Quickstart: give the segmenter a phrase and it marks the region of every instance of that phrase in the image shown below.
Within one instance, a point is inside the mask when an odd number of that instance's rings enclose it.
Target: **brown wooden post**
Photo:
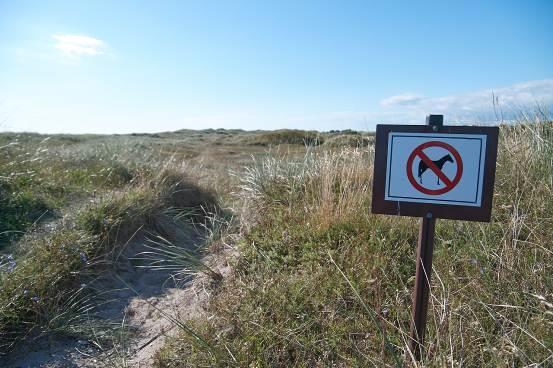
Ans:
[[[419,235],[417,254],[415,283],[413,295],[413,304],[411,325],[410,332],[410,349],[416,360],[421,360],[423,351],[430,288],[435,227],[436,220],[430,211],[421,220]],[[431,125],[436,132],[443,124],[443,115],[428,115],[426,119],[427,125]]]
[[[410,337],[410,349],[416,359],[420,360],[422,356],[429,298],[430,292],[430,285],[432,265],[434,234],[436,220],[430,212],[427,216],[421,219],[418,245],[415,284],[413,296],[413,304]]]

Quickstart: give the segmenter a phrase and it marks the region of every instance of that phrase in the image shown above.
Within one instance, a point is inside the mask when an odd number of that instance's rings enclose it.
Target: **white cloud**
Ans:
[[[82,35],[62,34],[52,36],[56,42],[54,47],[60,51],[65,55],[70,57],[77,58],[84,55],[94,56],[95,55],[102,54],[105,49],[106,45],[104,41],[88,36]]]
[[[403,94],[386,98],[380,101],[386,112],[395,114],[403,119],[412,120],[421,120],[420,116],[430,113],[443,114],[460,122],[473,120],[487,121],[496,120],[501,116],[506,119],[513,117],[522,112],[526,112],[539,106],[549,108],[553,106],[553,79],[545,79],[520,83],[505,87],[482,90],[464,94],[435,97],[427,97],[411,94]]]

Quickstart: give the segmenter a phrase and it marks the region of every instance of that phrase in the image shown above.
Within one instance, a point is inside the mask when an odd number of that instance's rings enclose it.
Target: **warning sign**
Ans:
[[[453,189],[459,182],[462,176],[463,167],[461,157],[457,150],[447,143],[440,141],[430,141],[420,145],[412,152],[407,161],[407,176],[412,185],[422,193],[432,195],[439,195],[447,192]],[[422,175],[429,170],[438,178],[437,185],[440,185],[440,178],[442,181],[442,188],[436,189],[431,189],[423,184]],[[445,151],[438,160],[431,160],[424,150],[432,147],[442,147]],[[454,177],[450,179],[442,170],[445,164],[450,162],[457,167]],[[415,179],[413,173],[415,158],[418,158],[417,170],[417,174],[420,184]]]
[[[483,164],[485,160],[486,135],[433,134],[415,133],[395,133],[390,133],[388,143],[389,158],[387,167],[386,194],[385,200],[398,200],[410,202],[437,203],[454,205],[477,206],[481,205],[483,171]]]
[[[466,212],[458,212],[472,207],[480,219],[489,216],[497,150],[497,127],[442,127],[438,132],[427,126],[378,125],[377,129],[373,205],[373,212],[380,213],[407,215],[424,215],[424,211],[439,212],[442,218],[471,218]]]

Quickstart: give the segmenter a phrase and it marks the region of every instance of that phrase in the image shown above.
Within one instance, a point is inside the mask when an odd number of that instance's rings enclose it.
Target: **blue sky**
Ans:
[[[553,1],[334,1],[220,1],[53,1],[0,1],[0,130],[79,133],[113,133],[166,131],[185,128],[302,129],[345,129],[372,130],[377,123],[423,123],[426,113],[443,113],[447,123],[468,123],[493,120],[492,92],[506,113],[532,108],[537,104],[553,107]]]

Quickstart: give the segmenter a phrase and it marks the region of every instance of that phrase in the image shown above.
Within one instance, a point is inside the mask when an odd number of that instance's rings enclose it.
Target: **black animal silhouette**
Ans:
[[[433,163],[441,170],[446,162],[454,162],[453,159],[449,153],[438,160],[432,160]],[[421,185],[422,183],[422,174],[428,169],[428,165],[422,160],[419,162],[418,171],[418,175]],[[438,175],[438,182],[436,183],[440,184],[440,179]]]

